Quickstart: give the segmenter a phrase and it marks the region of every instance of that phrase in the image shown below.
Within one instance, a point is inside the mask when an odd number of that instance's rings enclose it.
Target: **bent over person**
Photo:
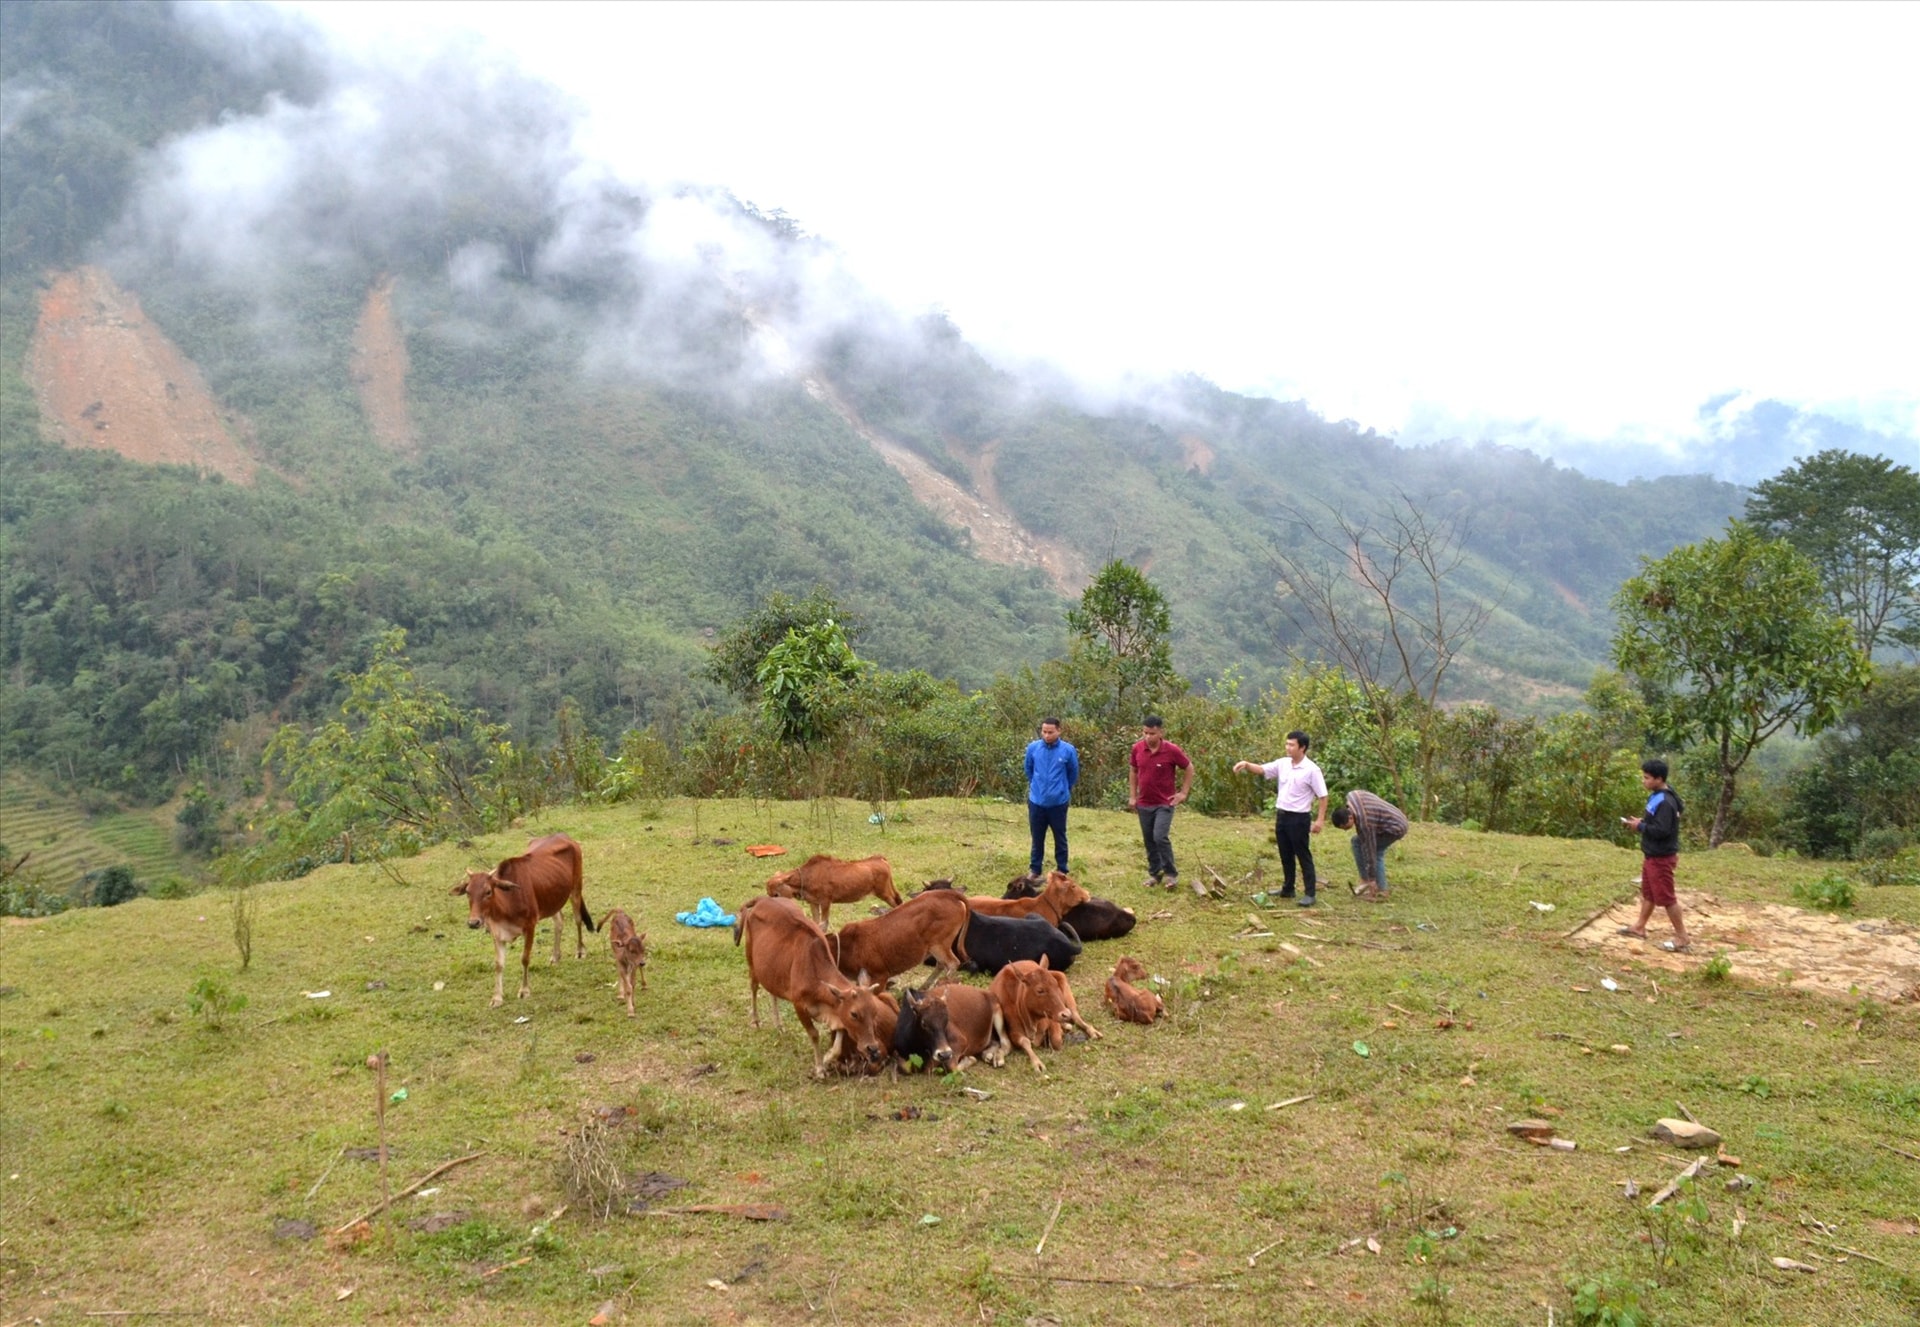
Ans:
[[[1351,845],[1359,879],[1358,896],[1373,901],[1384,899],[1388,893],[1385,855],[1388,849],[1408,833],[1409,823],[1404,813],[1392,804],[1366,790],[1356,789],[1349,792],[1344,805],[1333,813],[1332,822],[1338,828],[1355,830]]]
[[[1233,772],[1257,771],[1277,783],[1275,837],[1283,868],[1282,899],[1295,897],[1296,861],[1304,881],[1305,893],[1298,901],[1300,908],[1315,906],[1317,881],[1310,836],[1324,830],[1328,793],[1322,770],[1305,755],[1311,739],[1304,731],[1295,730],[1287,735],[1284,758],[1269,762],[1237,761]]]

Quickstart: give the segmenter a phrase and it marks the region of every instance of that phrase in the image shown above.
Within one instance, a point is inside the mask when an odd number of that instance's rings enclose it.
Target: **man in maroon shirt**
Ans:
[[[1164,739],[1164,721],[1159,715],[1148,715],[1142,722],[1142,739],[1134,744],[1130,753],[1128,806],[1138,814],[1150,872],[1145,887],[1163,885],[1170,890],[1178,888],[1178,873],[1169,839],[1174,808],[1187,799],[1192,779],[1192,762],[1180,747]]]

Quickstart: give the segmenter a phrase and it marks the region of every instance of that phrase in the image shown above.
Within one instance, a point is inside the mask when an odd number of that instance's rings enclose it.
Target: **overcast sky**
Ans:
[[[1920,5],[1663,5],[571,4],[299,4],[347,41],[385,55],[461,33],[571,93],[586,108],[584,149],[638,181],[715,183],[833,243],[863,282],[908,309],[944,308],[974,344],[1004,360],[1044,359],[1097,386],[1191,370],[1233,390],[1288,397],[1416,442],[1447,436],[1513,441],[1595,465],[1595,441],[1619,448],[1623,471],[1682,467],[1715,424],[1702,407],[1768,398],[1882,431],[1920,464],[1920,77]]]

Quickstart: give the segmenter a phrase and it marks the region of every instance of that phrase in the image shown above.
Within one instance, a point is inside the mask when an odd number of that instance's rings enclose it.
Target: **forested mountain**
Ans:
[[[328,711],[338,667],[361,664],[381,629],[401,625],[424,677],[530,738],[546,737],[566,696],[605,737],[648,722],[673,733],[725,698],[699,675],[705,642],[774,592],[826,587],[860,623],[863,656],[972,685],[1065,650],[1064,610],[1094,568],[1116,556],[1142,567],[1172,602],[1175,665],[1198,684],[1237,667],[1254,685],[1277,675],[1293,637],[1275,602],[1273,546],[1333,510],[1362,513],[1401,493],[1434,512],[1471,514],[1467,559],[1447,589],[1498,603],[1460,676],[1459,693],[1545,706],[1583,686],[1606,652],[1609,596],[1638,561],[1719,529],[1743,495],[1705,478],[1607,484],[1519,452],[1462,445],[1413,449],[1289,403],[1241,397],[1189,379],[1108,404],[989,365],[948,322],[884,309],[845,278],[826,243],[711,190],[649,192],[605,174],[571,148],[572,112],[557,92],[485,63],[367,68],[329,53],[284,14],[140,3],[11,3],[0,12],[0,754],[81,784],[158,797],[196,768],[227,778],[249,770],[272,723]]]

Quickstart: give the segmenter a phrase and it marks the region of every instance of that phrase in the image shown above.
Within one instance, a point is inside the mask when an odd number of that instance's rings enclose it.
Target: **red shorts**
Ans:
[[[1643,898],[1659,907],[1673,907],[1676,903],[1674,879],[1677,854],[1668,856],[1644,858],[1641,876],[1641,893]]]

